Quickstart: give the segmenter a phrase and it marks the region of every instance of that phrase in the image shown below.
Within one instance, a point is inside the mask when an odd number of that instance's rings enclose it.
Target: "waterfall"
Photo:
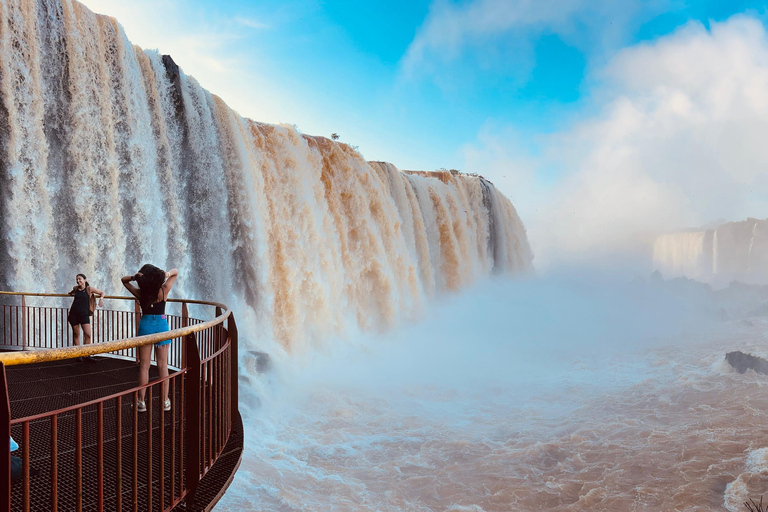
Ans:
[[[723,223],[713,230],[690,232],[667,233],[656,238],[653,251],[654,266],[668,277],[683,276],[709,282],[715,284],[726,284],[731,280],[738,280],[750,283],[768,283],[768,219],[762,220],[750,218],[744,221]]]
[[[0,279],[3,288],[38,292],[67,291],[78,271],[112,295],[122,293],[118,279],[146,262],[180,269],[179,295],[222,301],[248,311],[257,330],[290,352],[352,329],[386,329],[417,314],[436,294],[460,289],[489,274],[529,272],[533,259],[524,228],[511,202],[480,176],[452,172],[402,172],[389,163],[367,161],[350,146],[321,137],[306,136],[293,127],[263,124],[240,116],[176,65],[171,57],[133,46],[116,20],[95,14],[74,0],[8,0],[0,3]]]
[[[711,231],[672,233],[660,235],[654,243],[653,254],[654,263],[666,276],[684,276],[694,279],[706,279],[711,275],[713,264],[710,254],[716,234]]]

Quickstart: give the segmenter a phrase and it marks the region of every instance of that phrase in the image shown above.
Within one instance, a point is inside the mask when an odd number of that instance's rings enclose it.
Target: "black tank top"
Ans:
[[[71,307],[71,311],[75,311],[79,313],[83,313],[87,314],[89,311],[89,296],[87,288],[80,290],[76,289],[74,293],[74,299]]]
[[[146,308],[142,307],[142,313],[145,315],[165,315],[165,308],[166,302],[164,299],[163,301],[157,302],[150,305]]]
[[[141,308],[144,315],[165,315],[165,309],[166,301],[163,301],[152,304],[146,308]]]

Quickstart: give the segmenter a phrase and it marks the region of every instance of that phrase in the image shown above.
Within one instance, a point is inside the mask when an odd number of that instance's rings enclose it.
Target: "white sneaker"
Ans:
[[[169,398],[167,398],[166,400],[165,398],[163,410],[166,411],[166,412],[171,410],[171,402]]]
[[[147,410],[147,408],[145,402],[141,400],[138,400],[137,405],[137,411],[140,412],[146,412]]]

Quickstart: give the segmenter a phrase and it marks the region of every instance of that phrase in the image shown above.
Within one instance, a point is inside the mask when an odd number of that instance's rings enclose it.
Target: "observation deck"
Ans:
[[[234,315],[225,305],[212,302],[168,299],[167,309],[170,332],[136,337],[141,312],[133,297],[107,296],[104,303],[114,309],[98,309],[91,318],[92,344],[73,346],[71,329],[67,322],[69,295],[0,292],[0,440],[12,436],[21,447],[11,454],[9,442],[0,452],[0,511],[209,511],[224,493],[239,466],[243,445],[243,428],[238,409],[238,333]],[[139,347],[172,339],[168,354],[169,376],[160,380],[153,360],[148,385],[138,386],[137,352]],[[22,459],[22,478],[11,481],[11,455]],[[172,410],[163,412],[161,384],[167,381]],[[137,412],[138,390],[146,388],[147,412]],[[91,360],[79,361],[82,356],[94,356]]]

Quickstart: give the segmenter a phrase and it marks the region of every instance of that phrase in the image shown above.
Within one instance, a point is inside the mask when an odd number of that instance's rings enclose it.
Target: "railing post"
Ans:
[[[137,299],[134,303],[134,314],[135,312],[134,321],[134,331],[133,335],[138,336],[139,327],[141,316],[140,304]],[[139,348],[134,348],[135,356],[135,360],[136,364],[139,364]]]
[[[22,321],[22,350],[27,350],[27,335],[28,337],[27,328],[27,308],[24,294],[21,297]]]
[[[0,446],[6,447],[0,450],[0,512],[10,512],[11,508],[11,463],[10,440],[10,425],[11,417],[10,406],[5,368],[4,364],[0,362]]]
[[[200,475],[200,449],[201,445],[200,432],[200,358],[194,333],[184,337],[184,352],[186,364],[185,385],[185,410],[186,474],[187,495],[186,502],[188,508],[194,504],[194,498]]]
[[[181,325],[182,328],[188,327],[189,323],[189,316],[187,302],[182,302]],[[186,350],[185,347],[182,351],[182,355],[181,368],[187,368]]]
[[[223,322],[217,325],[214,329],[214,351],[219,350],[224,344],[226,339],[226,335]],[[217,318],[222,315],[223,312],[220,306],[215,306],[215,317]]]
[[[231,312],[228,321],[228,334],[230,338],[230,347],[231,379],[230,383],[231,391],[231,398],[230,413],[231,425],[235,425],[238,413],[238,331],[234,316]]]

